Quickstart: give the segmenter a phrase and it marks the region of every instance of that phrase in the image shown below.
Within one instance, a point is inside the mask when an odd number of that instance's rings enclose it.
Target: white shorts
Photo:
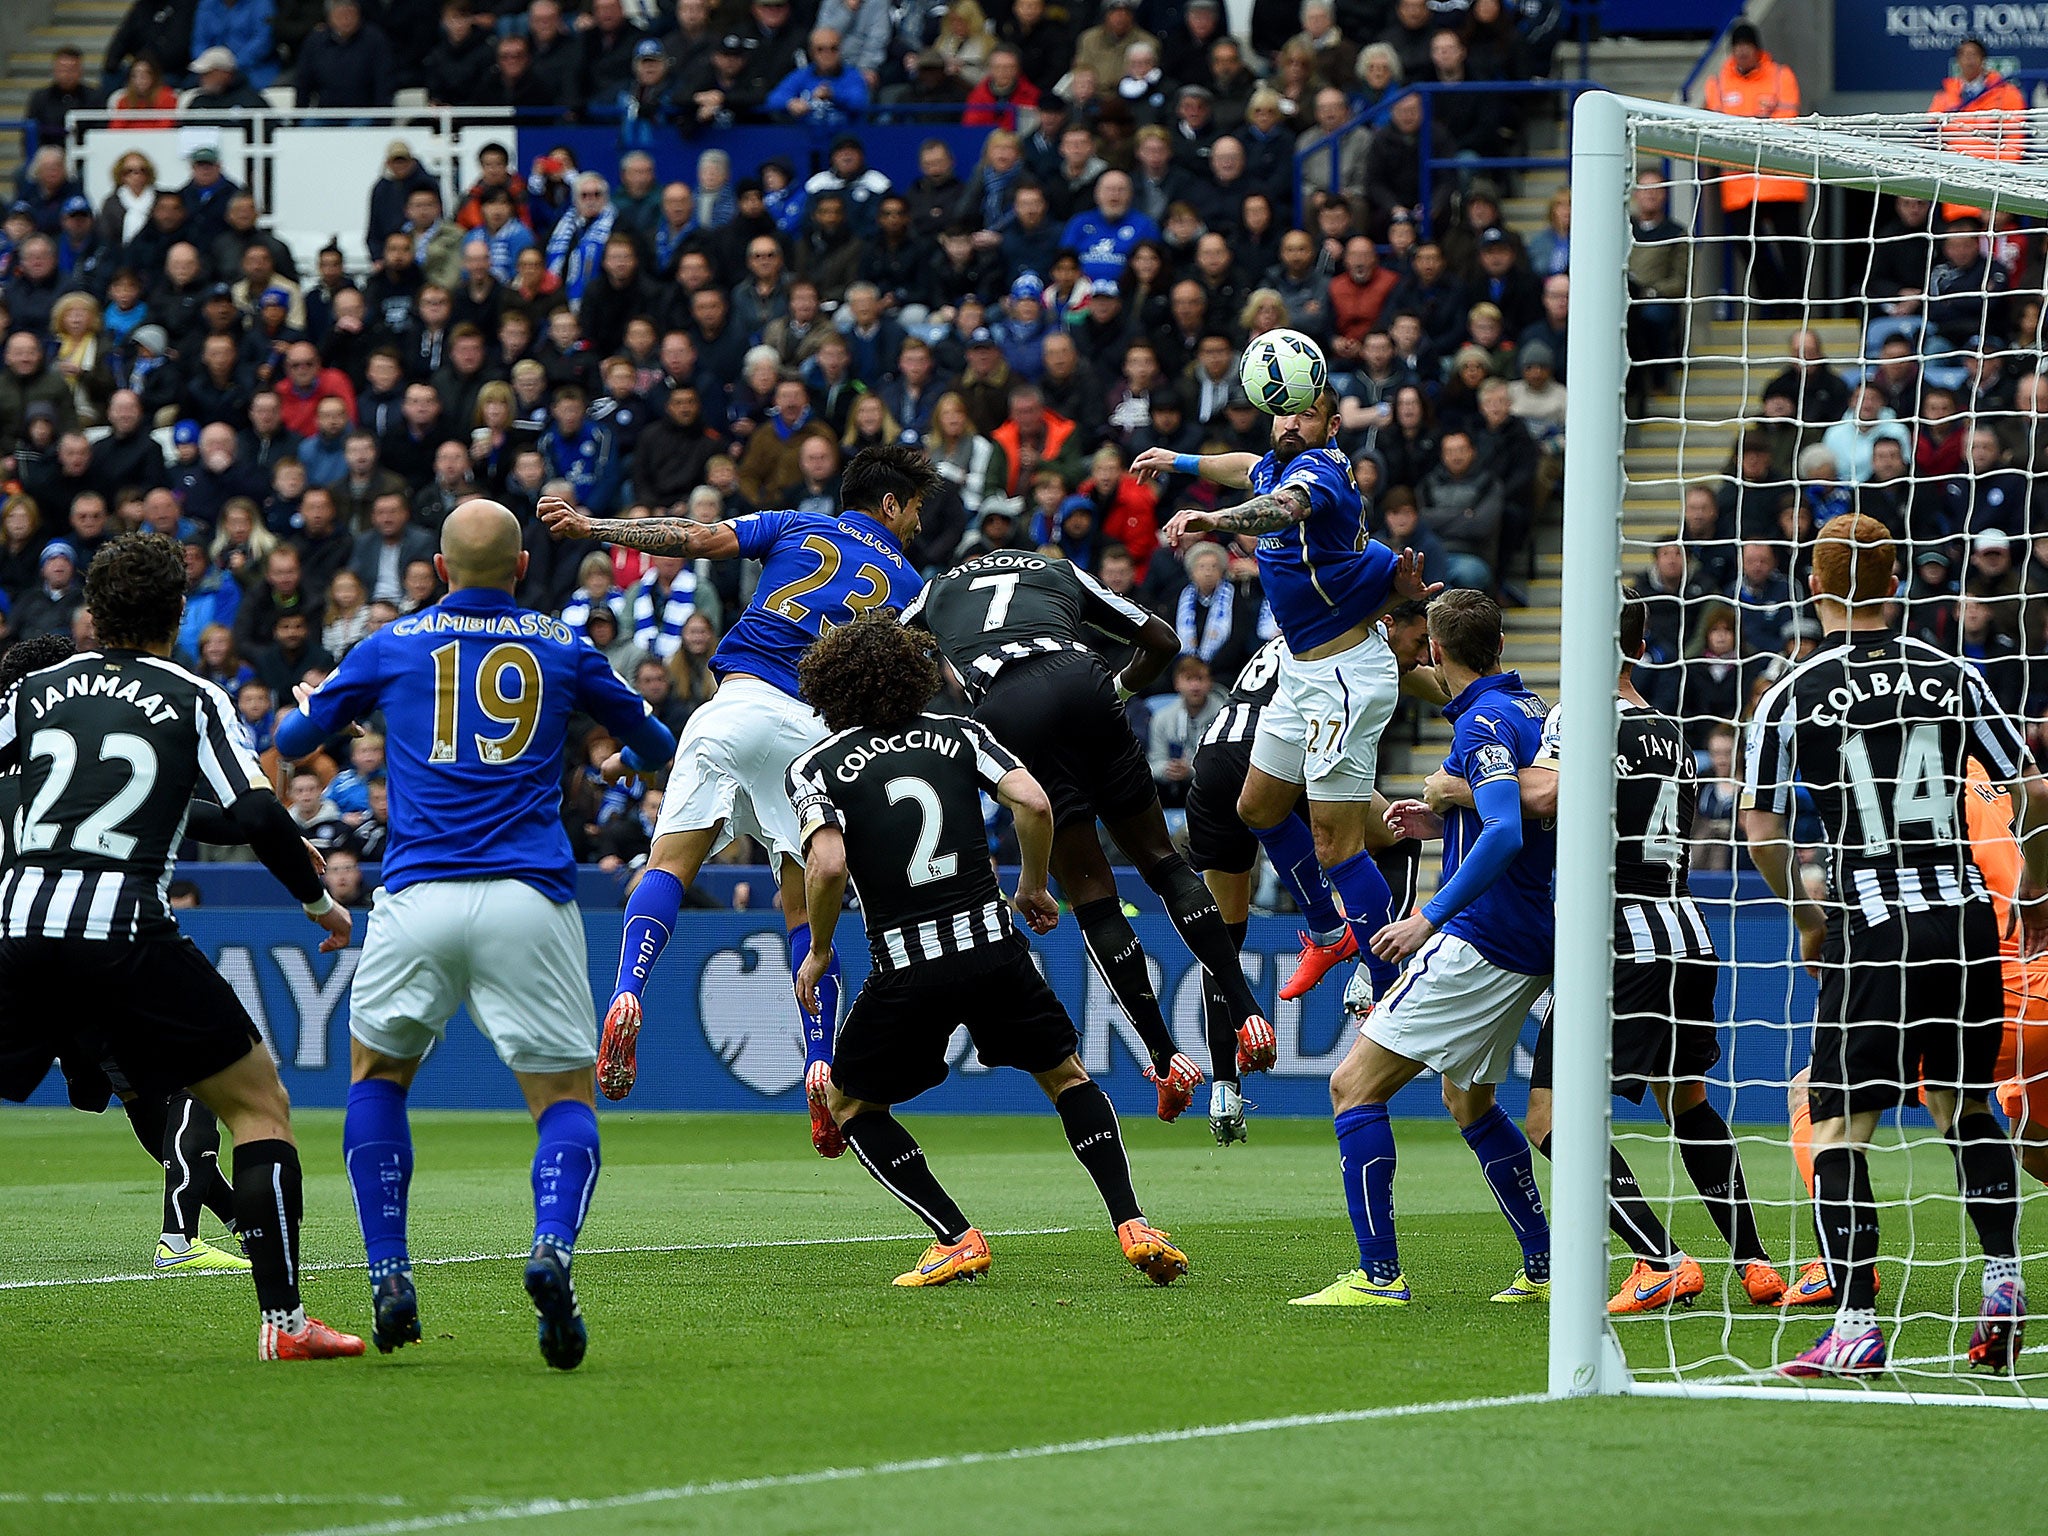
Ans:
[[[1363,1035],[1396,1054],[1426,1065],[1460,1088],[1503,1082],[1511,1069],[1514,1049],[1526,1016],[1551,982],[1548,975],[1532,976],[1497,968],[1462,938],[1438,932],[1425,943],[1359,1029]]]
[[[785,855],[801,861],[802,850],[795,812],[786,792],[785,773],[793,761],[829,736],[822,719],[809,706],[759,679],[737,675],[724,681],[713,698],[688,716],[669,777],[655,836],[722,826],[713,854],[741,835],[751,835],[768,848],[772,864]]]
[[[1276,779],[1305,786],[1310,801],[1368,802],[1375,791],[1378,745],[1399,701],[1399,666],[1376,625],[1365,639],[1347,651],[1315,661],[1303,661],[1282,652],[1275,699],[1261,711],[1251,750],[1251,765]]]
[[[501,879],[429,882],[376,893],[361,960],[352,982],[350,1033],[366,1047],[395,1059],[416,1060],[443,1038],[449,1018],[466,1002],[472,1019],[510,1069],[527,1074],[589,1068],[596,1060],[595,1008],[581,913],[574,903],[557,904],[521,880]]]

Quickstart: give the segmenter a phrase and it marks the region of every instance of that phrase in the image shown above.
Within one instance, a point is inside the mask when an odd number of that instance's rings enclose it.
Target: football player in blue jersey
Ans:
[[[1346,1198],[1358,1245],[1359,1267],[1296,1305],[1405,1305],[1412,1297],[1397,1254],[1392,1188],[1397,1154],[1387,1106],[1394,1095],[1427,1068],[1441,1074],[1443,1099],[1476,1157],[1522,1248],[1523,1266],[1494,1302],[1544,1301],[1549,1293],[1550,1240],[1526,1137],[1495,1100],[1495,1086],[1508,1073],[1523,1020],[1549,984],[1553,953],[1555,832],[1551,824],[1523,821],[1518,775],[1540,755],[1548,705],[1499,664],[1504,639],[1500,609],[1482,593],[1462,589],[1438,596],[1428,609],[1432,656],[1452,697],[1444,712],[1454,727],[1445,770],[1469,783],[1474,805],[1438,818],[1420,800],[1397,801],[1385,818],[1401,834],[1443,841],[1442,884],[1426,904],[1371,938],[1372,951],[1386,963],[1412,962],[1360,1025],[1360,1037],[1332,1075],[1331,1090]]]
[[[1300,413],[1274,415],[1269,454],[1188,455],[1147,448],[1131,465],[1139,479],[1185,473],[1254,493],[1245,503],[1219,511],[1180,511],[1161,532],[1172,546],[1209,534],[1256,536],[1259,576],[1286,645],[1273,698],[1260,714],[1238,813],[1292,893],[1308,924],[1297,969],[1278,991],[1283,1001],[1301,997],[1338,964],[1356,955],[1368,969],[1375,996],[1391,985],[1397,970],[1371,953],[1368,941],[1389,921],[1392,893],[1372,855],[1397,840],[1374,805],[1378,744],[1404,685],[1400,667],[1376,620],[1403,600],[1425,599],[1441,588],[1425,584],[1421,558],[1369,539],[1363,500],[1345,457],[1329,447],[1339,407],[1328,389]],[[1305,787],[1309,805],[1306,825],[1294,809]],[[1427,690],[1418,674],[1411,687]]]
[[[560,500],[542,499],[539,514],[559,538],[591,538],[685,560],[747,557],[762,564],[754,596],[713,653],[718,694],[690,715],[680,743],[645,872],[629,901],[615,996],[607,1013],[598,1066],[599,1086],[608,1098],[622,1099],[633,1085],[644,988],[673,928],[684,891],[707,858],[743,833],[763,843],[777,868],[794,973],[810,953],[799,827],[783,783],[787,767],[829,735],[821,719],[799,694],[796,665],[818,635],[874,608],[905,608],[923,588],[902,548],[918,529],[921,503],[940,483],[930,460],[917,449],[891,444],[855,454],[842,477],[843,512],[768,511],[708,525],[683,518],[594,521]],[[819,1012],[801,1011],[813,1143],[824,1156],[839,1157],[845,1144],[824,1103],[841,977],[835,955],[818,985]]]
[[[561,819],[561,764],[571,714],[589,714],[620,741],[625,768],[655,769],[671,757],[675,739],[598,651],[559,620],[518,607],[512,595],[528,564],[517,517],[497,502],[471,500],[448,515],[435,565],[449,596],[364,638],[317,690],[304,688],[276,729],[279,753],[297,759],[371,714],[383,716],[392,816],[382,878],[351,992],[351,1086],[343,1132],[344,1157],[366,1246],[375,1312],[373,1340],[384,1353],[422,1338],[405,1228],[413,1155],[405,1101],[421,1062],[462,1005],[516,1076],[539,1133],[532,1168],[535,1226],[524,1283],[538,1311],[540,1348],[549,1365],[570,1370],[583,1359],[587,1337],[570,1276],[572,1253],[598,1177],[600,1158],[592,1079],[596,1055],[583,921],[575,902],[575,862]]]

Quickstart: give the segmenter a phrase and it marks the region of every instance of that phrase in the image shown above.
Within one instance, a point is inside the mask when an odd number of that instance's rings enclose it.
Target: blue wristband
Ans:
[[[1187,474],[1198,474],[1200,469],[1200,456],[1191,454],[1175,454],[1173,462],[1173,468],[1176,473]]]

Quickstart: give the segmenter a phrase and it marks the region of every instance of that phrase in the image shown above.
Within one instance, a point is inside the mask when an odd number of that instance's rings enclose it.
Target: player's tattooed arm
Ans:
[[[593,519],[562,498],[542,497],[536,512],[557,539],[595,539],[662,557],[729,559],[739,552],[737,535],[724,523],[704,524],[688,518]]]
[[[1210,511],[1185,510],[1175,515],[1161,531],[1161,539],[1177,551],[1197,538],[1213,535],[1257,535],[1296,525],[1309,516],[1310,500],[1307,490],[1288,484],[1267,495],[1256,497],[1232,508]]]

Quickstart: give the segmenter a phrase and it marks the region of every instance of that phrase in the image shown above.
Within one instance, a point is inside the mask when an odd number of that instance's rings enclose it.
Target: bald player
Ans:
[[[582,1360],[588,1340],[569,1274],[573,1250],[599,1174],[599,1142],[594,1106],[595,1017],[581,918],[574,904],[575,864],[561,818],[561,763],[571,714],[588,714],[623,745],[611,772],[657,769],[673,755],[674,739],[598,651],[557,619],[518,607],[512,594],[528,565],[515,515],[498,503],[478,499],[458,505],[444,524],[435,565],[449,596],[363,639],[317,690],[299,689],[299,709],[278,724],[279,752],[298,759],[369,716],[382,714],[392,815],[382,875],[351,997],[351,1086],[342,1143],[365,1244],[376,1312],[372,1340],[383,1353],[422,1338],[405,1227],[413,1155],[405,1103],[421,1061],[462,1005],[515,1076],[539,1131],[533,1162],[534,1239],[523,1282],[539,1313],[539,1347],[549,1365],[570,1370]]]

